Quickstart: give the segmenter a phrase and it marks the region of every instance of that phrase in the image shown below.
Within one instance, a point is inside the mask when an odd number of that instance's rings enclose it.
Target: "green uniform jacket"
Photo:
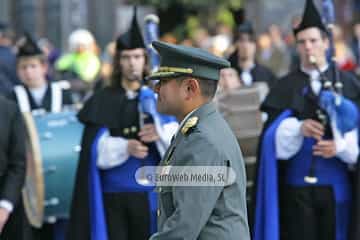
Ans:
[[[236,179],[234,183],[228,186],[176,186],[156,187],[159,194],[158,225],[158,232],[151,237],[151,240],[193,240],[197,239],[202,240],[250,240],[247,220],[246,199],[246,180],[244,162],[237,140],[226,122],[216,109],[212,103],[207,103],[192,113],[188,119],[192,117],[197,117],[199,122],[184,135],[180,130],[172,142],[160,165],[179,166],[228,166],[232,168],[236,174]]]

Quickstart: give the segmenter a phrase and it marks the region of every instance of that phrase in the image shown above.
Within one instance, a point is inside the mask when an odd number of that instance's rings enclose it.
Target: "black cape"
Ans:
[[[290,73],[286,76],[280,79],[271,90],[267,97],[261,106],[261,111],[267,112],[269,114],[269,118],[266,125],[274,120],[280,113],[286,109],[291,109],[295,110],[299,108],[302,109],[303,101],[302,91],[305,87],[309,85],[309,78],[307,74],[303,72],[298,68]],[[339,71],[339,77],[344,86],[343,89],[343,95],[351,100],[360,107],[360,81],[350,74],[345,72]],[[332,67],[323,73],[331,82],[334,78],[334,73]]]
[[[299,69],[296,69],[278,81],[274,86],[261,106],[261,111],[268,113],[268,119],[263,128],[258,147],[258,158],[259,160],[262,138],[263,134],[275,119],[286,109],[292,109],[295,113],[303,113],[308,111],[305,106],[306,106],[303,95],[303,89],[307,86],[309,86],[309,76]],[[339,74],[339,80],[344,84],[343,95],[351,100],[360,107],[360,83],[358,79],[354,78],[354,76],[348,73],[340,71]],[[282,193],[283,185],[285,178],[285,171],[287,167],[287,161],[278,161],[278,169],[279,197],[280,201],[285,198]],[[359,234],[351,240],[360,239],[360,229],[356,229],[355,225],[359,226],[360,222],[360,208],[359,204],[354,204],[354,207],[352,223],[351,234]],[[354,174],[354,194],[356,197],[354,203],[360,201],[360,169],[358,167]],[[255,179],[255,190],[252,195],[252,203],[250,207],[250,223],[252,227],[256,201],[256,188],[257,184]],[[330,68],[323,73],[331,82],[334,78],[334,72],[332,68]]]
[[[67,238],[69,240],[90,240],[90,225],[89,206],[88,185],[89,163],[91,155],[91,146],[98,131],[101,127],[109,127],[111,135],[119,135],[116,131],[116,129],[120,129],[130,119],[136,120],[137,116],[132,115],[126,110],[128,103],[124,88],[115,88],[107,87],[96,92],[86,103],[78,115],[79,120],[85,124],[82,140],[82,148],[78,165],[74,190],[73,195]]]

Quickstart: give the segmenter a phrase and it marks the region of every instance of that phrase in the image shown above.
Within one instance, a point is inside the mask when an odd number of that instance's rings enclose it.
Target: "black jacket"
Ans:
[[[98,131],[103,125],[111,129],[119,129],[124,120],[124,117],[129,117],[129,113],[124,110],[124,103],[127,98],[126,97],[124,89],[118,88],[107,87],[96,92],[86,103],[78,115],[79,120],[85,125],[85,127],[82,138],[81,149],[72,201],[71,208],[70,218],[68,226],[67,240],[86,240],[90,239],[90,211],[88,189],[89,161],[91,157],[91,147]]]
[[[3,97],[0,97],[0,170],[0,199],[6,199],[15,205],[18,200],[24,183],[26,162],[25,149],[25,130],[22,117],[15,104],[7,100]]]

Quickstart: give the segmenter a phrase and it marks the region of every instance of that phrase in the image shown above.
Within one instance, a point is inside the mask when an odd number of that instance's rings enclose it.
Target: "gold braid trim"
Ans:
[[[169,67],[164,66],[159,68],[158,72],[169,72],[178,73],[191,74],[193,73],[193,69],[189,68],[185,68]]]

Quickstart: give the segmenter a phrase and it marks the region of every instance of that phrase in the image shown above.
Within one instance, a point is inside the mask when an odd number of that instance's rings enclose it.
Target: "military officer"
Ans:
[[[161,56],[161,68],[148,78],[153,79],[160,79],[155,88],[158,95],[157,107],[159,112],[176,116],[177,120],[181,122],[180,127],[160,164],[171,172],[173,167],[205,166],[216,167],[230,167],[236,174],[236,179],[230,185],[224,186],[206,184],[202,186],[181,186],[174,184],[170,186],[160,186],[157,182],[157,190],[159,194],[158,217],[158,232],[152,236],[150,240],[195,239],[225,239],[230,240],[241,239],[250,240],[247,220],[246,201],[245,197],[246,181],[244,163],[241,152],[236,139],[229,127],[212,102],[218,83],[220,69],[230,66],[228,61],[214,56],[205,51],[195,48],[176,45],[156,41],[152,44]]]

